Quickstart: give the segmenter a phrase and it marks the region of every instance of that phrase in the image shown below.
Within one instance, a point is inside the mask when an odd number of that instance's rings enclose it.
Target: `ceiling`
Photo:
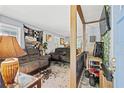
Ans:
[[[95,21],[95,20],[99,20],[102,12],[103,6],[101,5],[82,5],[81,8],[82,8],[84,17],[86,22]]]
[[[70,33],[69,31],[70,27],[70,6],[64,5],[1,5],[0,8],[0,14],[10,17],[23,22],[40,28],[44,30],[44,31],[48,31],[54,33],[59,34],[63,36],[68,37]],[[84,17],[86,21],[87,22],[96,20],[100,19],[101,14],[102,12],[103,6],[97,6],[93,5],[88,6],[82,5],[81,7],[83,11]],[[78,22],[80,25],[80,20],[78,17]],[[80,35],[81,32],[79,31],[78,35]],[[78,27],[81,28],[81,25]]]

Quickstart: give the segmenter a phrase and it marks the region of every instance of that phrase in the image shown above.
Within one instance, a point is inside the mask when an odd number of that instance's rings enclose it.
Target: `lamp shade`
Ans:
[[[18,57],[26,55],[26,53],[19,45],[16,39],[16,37],[10,36],[0,36],[0,58],[9,58]]]

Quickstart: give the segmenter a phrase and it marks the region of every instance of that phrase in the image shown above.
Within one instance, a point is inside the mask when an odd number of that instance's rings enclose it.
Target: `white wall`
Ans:
[[[48,50],[47,48],[46,53],[54,52],[55,50],[55,48],[60,47],[65,47],[62,45],[60,45],[60,38],[64,38],[65,39],[64,37],[58,36],[55,35],[48,32],[45,32],[44,30],[43,37],[43,42],[46,42],[46,34],[51,35],[52,35],[52,37],[51,41],[48,41]]]
[[[86,37],[87,41],[86,50],[90,50],[94,48],[94,43],[90,42],[90,36],[96,36],[96,41],[98,41],[98,43],[101,39],[99,25],[99,23],[92,23],[94,24],[90,24],[86,25],[86,34],[87,36]]]

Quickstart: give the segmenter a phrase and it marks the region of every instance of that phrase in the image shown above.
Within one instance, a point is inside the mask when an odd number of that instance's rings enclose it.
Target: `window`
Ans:
[[[21,28],[19,27],[14,26],[2,23],[0,23],[0,35],[13,36],[15,36],[16,37],[19,44],[21,47]]]
[[[96,36],[90,36],[90,42],[95,42],[96,40]]]

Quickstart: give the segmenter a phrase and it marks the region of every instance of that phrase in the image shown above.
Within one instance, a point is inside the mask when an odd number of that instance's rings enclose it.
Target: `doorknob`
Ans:
[[[116,62],[116,58],[114,56],[111,61],[114,62]]]
[[[112,70],[112,72],[115,72],[116,66],[115,67],[116,58],[114,56],[111,60],[111,66],[110,66]]]

